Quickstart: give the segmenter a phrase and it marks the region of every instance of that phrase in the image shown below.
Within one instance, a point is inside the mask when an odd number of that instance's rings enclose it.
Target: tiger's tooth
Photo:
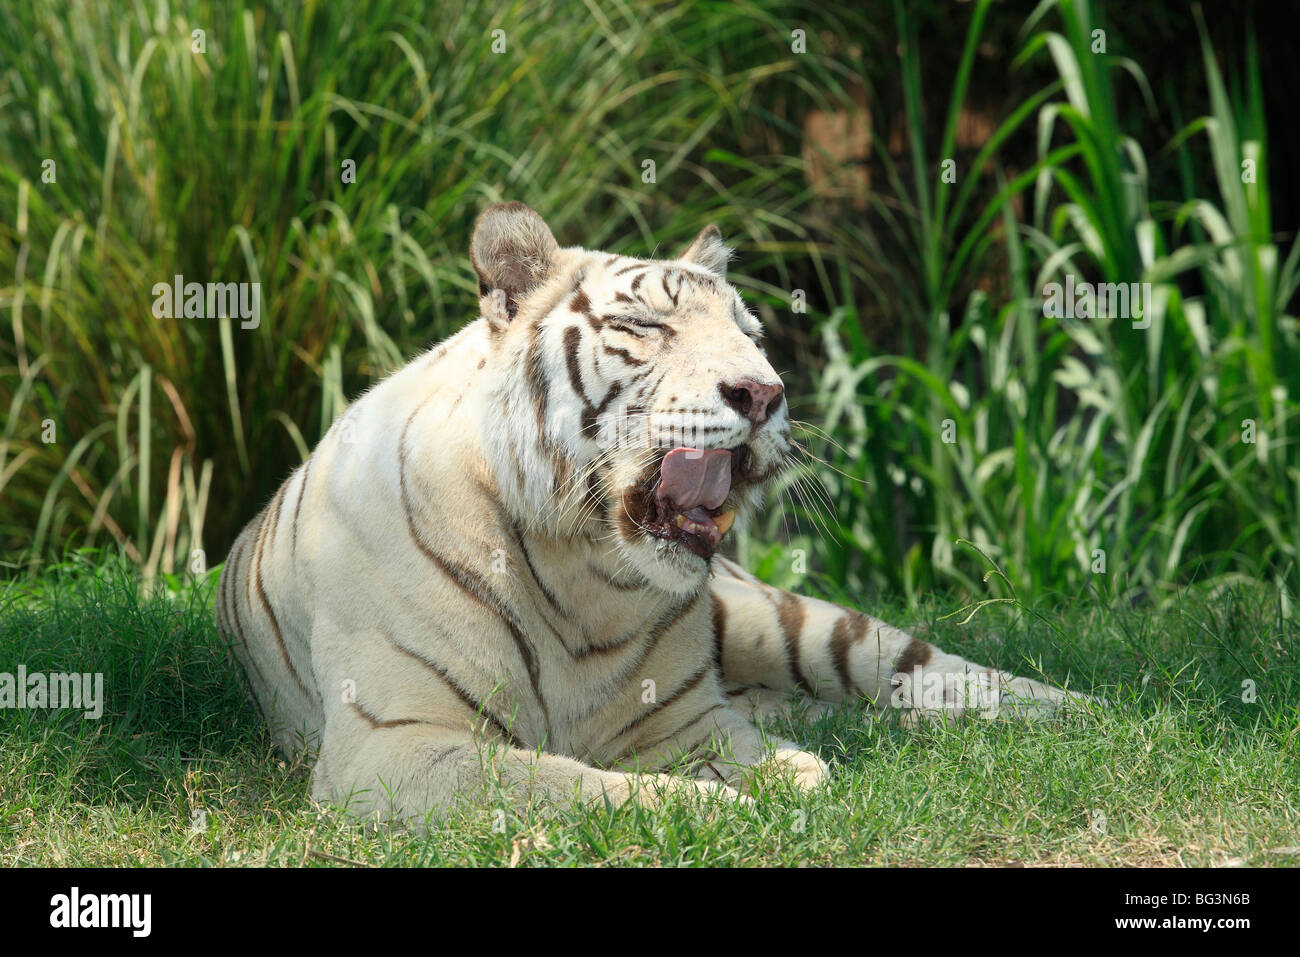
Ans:
[[[677,527],[682,528],[685,526],[687,520],[684,514],[678,513],[675,517],[674,521]]]
[[[718,530],[720,535],[725,535],[732,526],[735,518],[735,511],[730,509],[721,513],[715,517],[714,522]]]

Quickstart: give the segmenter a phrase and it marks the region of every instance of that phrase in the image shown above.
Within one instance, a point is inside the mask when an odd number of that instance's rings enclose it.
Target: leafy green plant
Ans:
[[[867,18],[799,3],[647,3],[605,11],[559,3],[438,5],[410,0],[365,0],[349,5],[187,0],[166,4],[57,2],[15,8],[0,27],[0,206],[11,213],[0,225],[0,307],[10,319],[0,337],[0,403],[7,411],[0,448],[1,538],[7,555],[33,564],[64,545],[92,546],[109,534],[149,571],[184,568],[194,548],[207,547],[210,565],[356,392],[473,316],[478,299],[465,254],[474,215],[489,202],[515,197],[543,210],[562,241],[643,253],[684,244],[710,219],[754,250],[755,268],[790,265],[782,244],[806,199],[791,103],[844,101],[845,68],[827,51],[791,52],[790,24],[840,37],[862,33]],[[155,283],[260,282],[262,322],[251,330],[235,319],[155,318]]]
[[[1186,199],[1151,199],[1146,157],[1123,123],[1116,77],[1127,79],[1145,109],[1155,109],[1139,63],[1094,52],[1092,8],[1087,2],[1046,0],[1027,21],[1021,62],[1048,55],[1059,79],[1012,112],[986,144],[987,155],[1030,115],[1037,118],[1038,162],[1008,181],[993,164],[999,190],[968,229],[960,214],[973,180],[957,187],[954,203],[921,144],[919,73],[905,8],[897,8],[904,63],[917,208],[885,219],[917,249],[910,304],[924,317],[924,356],[881,356],[857,335],[851,306],[832,316],[825,329],[828,364],[819,393],[828,431],[844,448],[813,440],[835,470],[822,476],[836,507],[831,579],[914,594],[919,588],[951,585],[975,593],[971,569],[952,552],[955,539],[968,538],[997,559],[1012,580],[1029,592],[1164,590],[1173,581],[1246,575],[1296,589],[1296,450],[1288,435],[1295,427],[1296,322],[1286,309],[1297,288],[1297,244],[1282,257],[1269,223],[1262,102],[1256,57],[1249,55],[1244,94],[1231,101],[1207,40],[1203,50],[1213,114],[1188,124],[1168,147],[1183,161]],[[1045,307],[1045,289],[1065,281],[1151,284],[1142,316],[1056,318]],[[963,303],[953,300],[957,274],[997,251],[1007,264],[1005,295],[974,290]],[[977,5],[948,109],[949,132],[960,107],[984,7]],[[1217,202],[1196,194],[1191,146],[1204,133]],[[1021,223],[1013,201],[1032,192],[1032,214]],[[1062,32],[1042,29],[1052,12],[1060,16]]]

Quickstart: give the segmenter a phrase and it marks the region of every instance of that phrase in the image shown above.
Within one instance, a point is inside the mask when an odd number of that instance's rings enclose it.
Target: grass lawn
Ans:
[[[463,807],[427,835],[363,827],[309,800],[309,770],[277,759],[234,666],[227,664],[210,616],[215,578],[144,598],[122,565],[72,562],[21,588],[11,584],[0,591],[0,672],[103,672],[105,713],[96,721],[73,711],[0,710],[0,865],[546,865],[579,864],[853,865],[1066,864],[1111,865],[1288,865],[1300,862],[1297,620],[1282,617],[1276,602],[1246,590],[1214,596],[1185,596],[1163,611],[1107,611],[1088,601],[1031,614],[1005,605],[986,608],[967,625],[939,621],[930,637],[943,648],[1029,675],[1039,663],[1046,675],[1107,696],[1107,707],[1057,723],[1029,725],[975,718],[913,732],[857,708],[778,730],[820,751],[835,771],[830,787],[805,794],[776,783],[747,808],[682,800],[657,810]],[[931,608],[931,620],[956,608]]]

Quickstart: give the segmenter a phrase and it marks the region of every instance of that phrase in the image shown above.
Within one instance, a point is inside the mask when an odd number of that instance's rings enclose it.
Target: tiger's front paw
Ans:
[[[752,804],[752,799],[724,781],[712,776],[690,777],[673,774],[662,773],[642,776],[635,780],[633,794],[642,806],[656,808],[662,805],[667,798],[675,796],[698,795],[707,798],[715,797],[723,802],[733,802],[739,804]]]
[[[817,755],[803,750],[794,745],[779,745],[770,755],[746,771],[744,789],[754,794],[760,792],[766,782],[778,780],[789,781],[802,790],[809,790],[829,781],[830,767]]]
[[[830,767],[818,755],[792,747],[782,747],[777,749],[772,759],[781,773],[790,775],[797,786],[806,790],[819,786],[830,779]]]
[[[740,804],[753,804],[752,799],[735,788],[722,782],[710,780],[697,780],[693,783],[697,789],[706,796],[716,795],[726,801],[730,801]]]

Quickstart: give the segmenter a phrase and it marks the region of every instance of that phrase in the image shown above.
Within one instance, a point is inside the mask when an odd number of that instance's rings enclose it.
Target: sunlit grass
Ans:
[[[368,829],[309,800],[309,771],[278,759],[210,620],[213,580],[177,583],[145,599],[125,563],[110,559],[70,563],[0,595],[0,662],[42,670],[103,672],[107,707],[99,722],[66,712],[0,710],[0,864],[5,865],[540,865],[605,864],[652,865],[1073,864],[1152,865],[1295,864],[1300,834],[1300,765],[1294,733],[1300,676],[1293,654],[1298,626],[1257,590],[1186,595],[1160,614],[1106,611],[1089,602],[1026,612],[987,610],[963,628],[938,618],[957,604],[931,603],[922,612],[940,646],[1024,673],[1044,673],[1106,697],[1106,705],[1065,722],[1026,724],[972,718],[952,726],[903,731],[895,719],[852,708],[823,719],[782,722],[775,729],[815,749],[833,766],[833,783],[811,794],[774,784],[749,808],[675,801],[656,811],[484,805],[461,807],[426,835]],[[869,608],[896,619],[902,609]]]

